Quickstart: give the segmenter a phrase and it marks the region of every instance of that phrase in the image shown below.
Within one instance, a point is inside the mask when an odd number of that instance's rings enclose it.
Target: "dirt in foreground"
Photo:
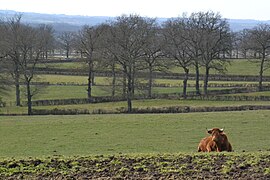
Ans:
[[[203,153],[205,154],[179,154],[145,155],[126,155],[104,156],[78,157],[69,158],[63,157],[55,157],[43,159],[11,160],[0,160],[0,179],[246,179],[270,179],[270,153],[259,153],[251,154],[247,153],[241,154],[232,153],[220,154],[215,153],[211,154]]]

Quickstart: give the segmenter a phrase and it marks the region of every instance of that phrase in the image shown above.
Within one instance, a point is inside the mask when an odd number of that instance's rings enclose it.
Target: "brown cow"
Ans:
[[[215,128],[211,129],[206,131],[210,134],[211,134],[211,136],[203,138],[200,142],[198,148],[198,152],[209,152],[214,151],[218,152],[225,151],[231,152],[232,151],[232,147],[226,135],[223,131],[223,129]]]

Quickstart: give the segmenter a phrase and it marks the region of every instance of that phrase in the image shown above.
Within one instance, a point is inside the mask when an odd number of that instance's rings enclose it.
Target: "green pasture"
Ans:
[[[225,72],[226,74],[235,75],[257,75],[259,74],[259,70],[260,60],[248,59],[232,59],[227,61],[229,62],[226,66],[227,72]],[[65,69],[70,69],[79,70],[87,68],[86,64],[83,62],[67,62],[63,61],[62,63],[54,63],[40,64],[37,66],[42,67],[56,68]],[[172,68],[168,69],[169,71],[177,73],[183,73],[183,72],[182,68],[178,67],[170,67]],[[214,70],[210,70],[210,74],[217,74],[219,73]],[[265,71],[265,75],[270,75],[270,69],[269,69]],[[195,69],[191,67],[190,73],[195,73]],[[200,71],[203,75],[204,73],[204,68],[201,68]]]
[[[47,100],[56,99],[87,98],[87,86],[75,85],[74,86],[70,85],[54,85],[52,86],[48,86],[40,88],[39,92],[33,96],[32,100]],[[152,93],[155,94],[163,94],[178,93],[182,93],[183,89],[182,87],[153,87],[152,89]],[[111,86],[92,86],[92,96],[111,96]],[[9,103],[14,102],[15,102],[15,88],[11,88],[9,92],[3,96],[3,100]],[[26,96],[25,89],[22,85],[21,88],[21,95],[22,101],[26,101]],[[147,95],[147,90],[138,90],[134,93],[137,95]],[[116,90],[116,96],[121,96],[122,92],[122,88],[120,85]],[[187,90],[188,92],[195,91],[195,87],[188,87]],[[209,90],[213,90],[224,89],[226,88],[211,88],[210,86]]]
[[[257,92],[243,93],[233,94],[229,96],[270,96],[270,91],[265,91],[261,92]]]
[[[259,75],[260,65],[260,60],[256,60],[240,59],[231,59],[233,60],[228,60],[229,64],[226,65],[227,72],[226,70],[225,74],[234,75]],[[178,73],[183,73],[183,72],[182,68],[178,67],[174,67],[170,69],[171,72]],[[220,73],[212,69],[210,70],[210,74],[220,74]],[[270,76],[270,69],[267,69],[264,73],[264,75]],[[200,68],[200,73],[203,74],[205,73],[205,69],[203,68],[204,67]],[[192,68],[190,69],[190,73],[194,74],[196,69]]]
[[[197,151],[197,146],[201,138],[206,136],[206,128],[219,127],[224,128],[233,146],[234,152],[240,152],[244,151],[249,152],[268,151],[270,147],[270,142],[268,138],[270,136],[269,125],[270,111],[246,111],[244,112],[227,112],[205,113],[175,114],[141,114],[102,115],[88,115],[66,116],[17,116],[1,117],[0,122],[0,157],[38,157],[56,155],[60,155],[71,156],[78,155],[82,156],[86,155],[107,154],[132,153],[174,153],[185,152],[192,153]]]
[[[227,66],[227,74],[236,75],[259,75],[260,65],[260,60],[250,60],[242,59],[238,60],[234,59],[236,60],[230,60],[230,65]],[[270,69],[266,69],[268,70],[265,70],[264,75],[269,76],[270,74]]]
[[[61,99],[80,98],[87,98],[87,87],[85,86],[72,86],[68,85],[66,86],[62,85],[64,86],[48,86],[40,90],[39,93],[33,96],[33,100],[42,100],[57,99]],[[110,95],[108,87],[94,86],[92,90],[92,95],[95,96],[106,96]],[[14,102],[15,100],[15,88],[12,88],[10,92],[7,95],[3,96],[3,100],[4,100],[8,102]],[[21,88],[21,93],[22,101],[26,101],[25,88]]]
[[[86,85],[87,83],[87,76],[76,76],[56,75],[39,75],[37,79],[34,81],[39,82],[49,82],[50,84],[54,84],[71,85],[69,84]],[[168,87],[182,87],[183,85],[183,80],[181,79],[154,79],[153,81],[154,85],[160,85],[160,86],[164,85]],[[214,85],[221,85],[225,86],[234,85],[244,85],[242,86],[256,85],[259,83],[258,82],[238,81],[209,81],[209,86]],[[112,78],[110,77],[95,77],[95,84],[101,86],[107,86],[112,84]],[[195,81],[193,80],[188,80],[188,85],[191,86],[195,86]],[[117,84],[121,86],[121,78],[117,78]],[[140,83],[146,83],[148,82],[144,79],[139,79]],[[263,82],[264,85],[269,85],[269,82]],[[203,86],[203,81],[200,81],[200,85]]]
[[[76,76],[56,75],[39,75],[37,80],[36,78],[36,82],[48,82],[51,84],[87,84],[87,76]],[[183,86],[183,80],[181,79],[154,79],[153,82],[154,84],[158,84],[170,86]],[[209,81],[209,84],[221,84],[225,85],[234,84],[242,84],[247,85],[254,84],[258,84],[258,82],[254,82],[228,81]],[[112,83],[112,78],[110,77],[95,77],[95,81],[96,85],[111,85]],[[192,80],[188,80],[188,84],[194,86],[196,81]],[[140,82],[146,83],[148,82],[144,79],[140,79],[139,78]],[[200,81],[200,84],[203,85],[203,81]],[[120,81],[121,78],[116,78]],[[263,82],[266,84],[269,82]],[[117,83],[120,84],[122,83]]]
[[[61,99],[80,98],[87,98],[87,87],[85,86],[47,86],[41,93],[34,96],[33,100],[57,99]],[[109,91],[108,87],[94,86],[92,89],[92,95],[95,96],[107,96],[109,95]]]
[[[75,76],[59,75],[39,75],[37,80],[35,81],[40,82],[49,82],[51,84],[61,84],[59,83],[65,84],[70,83],[83,84],[87,84],[87,76]],[[99,78],[99,77],[95,79],[99,82],[97,83],[99,83],[103,82],[102,78]]]

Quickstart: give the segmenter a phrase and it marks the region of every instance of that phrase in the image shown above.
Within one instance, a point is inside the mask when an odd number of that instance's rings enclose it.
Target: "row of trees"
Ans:
[[[66,32],[57,37],[66,51],[66,56],[68,59],[70,53],[73,49],[80,53],[85,60],[88,71],[88,78],[87,95],[91,101],[94,72],[99,66],[110,70],[113,76],[112,81],[112,96],[115,96],[116,84],[116,71],[121,72],[122,76],[122,94],[126,97],[128,106],[128,111],[132,112],[132,100],[134,95],[138,73],[144,72],[148,72],[147,80],[148,97],[152,96],[153,72],[177,66],[181,67],[186,75],[183,81],[183,97],[186,98],[187,85],[190,69],[195,67],[196,77],[196,91],[199,96],[201,93],[199,83],[200,75],[203,74],[204,80],[203,93],[207,96],[208,80],[210,70],[213,69],[223,72],[226,68],[227,58],[232,56],[233,53],[246,57],[250,54],[257,56],[261,60],[259,84],[259,88],[262,89],[262,82],[263,72],[268,68],[266,64],[270,45],[270,26],[266,24],[259,25],[253,29],[243,31],[236,33],[231,32],[227,20],[222,18],[220,14],[212,12],[199,12],[168,20],[161,25],[153,18],[146,18],[136,15],[124,16],[118,17],[113,21],[96,26],[84,26],[78,33],[72,33]],[[28,106],[28,114],[32,114],[31,105],[31,98],[35,92],[31,88],[31,82],[34,76],[36,64],[41,60],[48,57],[48,53],[55,49],[53,46],[55,39],[53,30],[50,26],[42,25],[37,28],[30,27],[21,23],[21,16],[17,16],[13,18],[2,22],[0,28],[2,38],[0,40],[0,53],[2,61],[9,61],[11,65],[12,73],[16,88],[17,105],[20,105],[20,76],[24,78],[24,82],[27,88]],[[201,67],[206,71],[202,73],[200,71]]]
[[[0,51],[2,56],[1,60],[2,62],[1,66],[2,74],[1,72],[2,77],[4,74],[3,72],[10,72],[12,78],[15,86],[16,92],[16,105],[19,106],[21,105],[20,98],[20,87],[21,81],[26,87],[26,92],[28,108],[28,114],[32,114],[32,96],[36,93],[36,89],[31,88],[31,82],[34,78],[36,66],[40,59],[45,56],[47,57],[47,53],[50,47],[50,42],[53,38],[53,31],[51,27],[45,25],[41,25],[37,28],[32,27],[21,23],[21,15],[17,15],[6,22],[1,22],[0,26],[1,42]],[[5,67],[8,71],[3,71]],[[10,76],[6,76],[7,79]]]

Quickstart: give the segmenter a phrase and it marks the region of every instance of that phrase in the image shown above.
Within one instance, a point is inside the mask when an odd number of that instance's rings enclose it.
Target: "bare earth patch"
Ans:
[[[203,154],[176,154],[126,155],[97,156],[85,157],[73,157],[71,158],[58,156],[44,159],[10,160],[1,160],[0,165],[0,179],[270,179],[270,153],[243,153],[239,154],[233,153],[211,153],[209,154],[205,153]]]

